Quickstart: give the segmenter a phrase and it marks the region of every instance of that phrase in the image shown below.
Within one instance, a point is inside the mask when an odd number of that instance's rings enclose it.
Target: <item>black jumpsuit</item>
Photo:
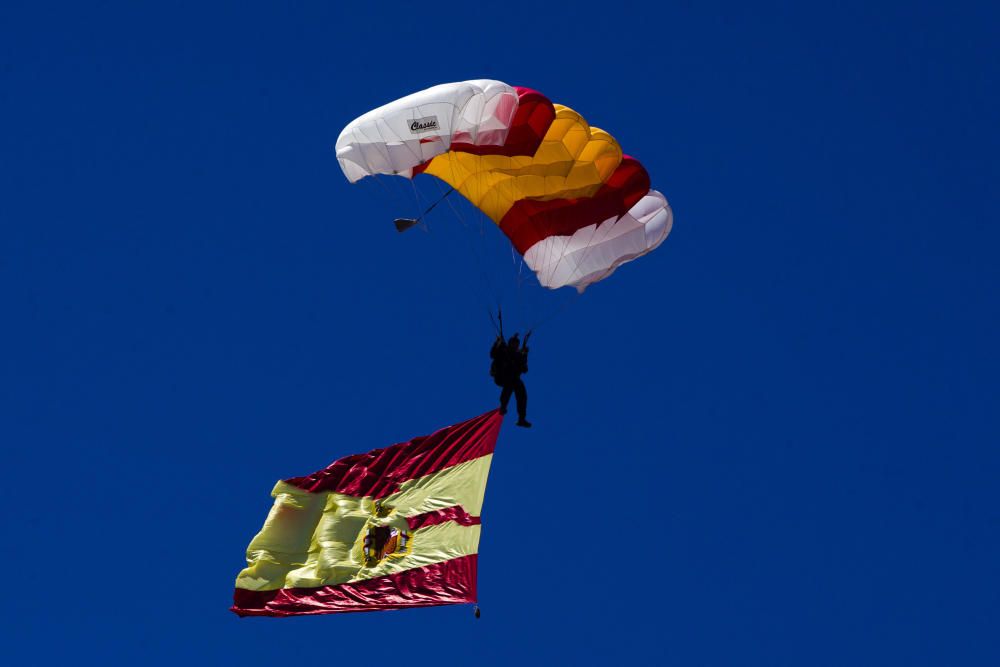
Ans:
[[[511,343],[507,343],[503,339],[498,337],[490,352],[492,362],[490,371],[496,384],[502,388],[500,399],[501,413],[505,413],[512,392],[516,399],[519,422],[526,422],[527,395],[525,386],[519,375],[528,371],[527,362],[528,348],[520,346],[516,338],[512,338]]]

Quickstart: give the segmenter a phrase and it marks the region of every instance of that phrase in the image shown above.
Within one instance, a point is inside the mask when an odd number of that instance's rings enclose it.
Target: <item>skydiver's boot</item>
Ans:
[[[522,418],[516,422],[516,425],[522,427],[526,428],[530,428],[532,425],[531,423]]]

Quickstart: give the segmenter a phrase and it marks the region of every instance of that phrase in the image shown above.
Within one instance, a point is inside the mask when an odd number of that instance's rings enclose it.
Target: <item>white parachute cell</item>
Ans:
[[[503,145],[518,105],[518,95],[512,87],[502,82],[484,79],[438,85],[397,100],[366,113],[347,125],[337,140],[336,154],[345,175],[351,183],[372,174],[393,174],[410,177],[412,168],[448,151],[454,142],[479,146]]]
[[[654,250],[668,235],[672,226],[672,212],[666,198],[657,190],[651,190],[623,216],[606,220],[599,224],[584,227],[569,236],[559,235],[546,238],[532,246],[524,255],[525,262],[535,272],[541,285],[553,289],[565,286],[574,286],[581,293],[589,285],[610,275],[619,266]]]

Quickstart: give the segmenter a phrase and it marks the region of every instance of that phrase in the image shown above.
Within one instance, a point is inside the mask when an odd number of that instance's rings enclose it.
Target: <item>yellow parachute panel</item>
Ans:
[[[555,104],[556,115],[535,154],[531,156],[478,155],[461,152],[446,152],[432,159],[424,172],[446,181],[498,224],[516,201],[526,198],[541,200],[562,199],[591,196],[606,182],[622,160],[622,151],[616,140],[608,133],[598,128],[591,128],[578,113],[567,107]]]

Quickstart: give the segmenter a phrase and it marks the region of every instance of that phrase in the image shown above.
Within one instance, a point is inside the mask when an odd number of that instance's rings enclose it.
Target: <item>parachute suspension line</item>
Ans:
[[[384,182],[381,174],[372,174],[371,178],[382,190],[385,193],[390,197],[394,204],[401,205],[405,204],[405,200],[401,198],[398,192]],[[370,180],[366,178],[358,182],[366,183]],[[370,188],[374,186],[366,185]]]
[[[487,226],[497,226],[492,220],[487,224],[488,216],[482,212],[482,202],[471,202],[476,206],[475,217],[476,225],[454,204],[450,196],[456,189],[451,183],[459,183],[456,161],[448,161],[450,180],[434,178],[438,192],[443,193],[433,203],[416,185],[415,180],[411,182],[418,200],[423,199],[428,205],[418,222],[442,201],[446,201],[453,214],[464,229],[470,249],[479,271],[481,284],[480,295],[485,296],[483,289],[488,294],[500,318],[499,324],[493,320],[493,308],[485,307],[491,323],[501,336],[503,331],[501,294],[506,290],[499,289],[487,268]],[[516,268],[513,276],[515,292],[514,297],[515,315],[525,320],[538,322],[528,330],[542,326],[565,310],[569,304],[569,300],[554,312],[539,311],[531,299],[527,299],[525,292],[530,277],[523,272],[524,260],[511,244],[512,267]],[[511,182],[505,181],[497,188],[492,188],[484,193],[487,200],[499,204],[504,188],[510,189],[507,198],[515,200],[516,196]],[[468,235],[476,233],[480,237],[478,243]],[[550,247],[547,252],[554,255],[554,249]],[[506,283],[507,279],[505,275],[499,282]],[[423,223],[423,230],[430,231]]]
[[[483,246],[485,244],[484,237],[481,233],[478,249],[475,241],[471,235],[475,233],[474,228],[467,224],[461,213],[448,201],[449,205],[463,227],[462,235],[466,237],[479,273],[479,279],[493,305],[485,307],[491,319],[494,305],[498,310],[501,306],[500,292],[496,289],[485,266],[485,262],[483,258],[485,254]]]
[[[519,263],[516,251],[513,245],[509,246],[511,251],[512,265],[517,268],[514,278],[516,288],[515,291],[515,300],[517,312],[522,314],[522,317],[528,316],[533,319],[535,308],[531,306],[532,301],[525,298],[525,291],[524,286],[527,278],[523,276],[522,271],[524,263],[522,258]]]
[[[473,230],[462,213],[452,203],[449,198],[448,205],[465,230],[464,236],[468,237],[468,242],[478,268],[483,285],[487,290],[497,308],[501,306],[500,292],[494,285],[487,270],[484,258],[486,249],[485,216],[476,204],[478,213],[477,220],[479,224],[479,245],[478,250],[475,242],[469,235]],[[456,183],[460,181],[456,178],[456,165],[452,160],[448,165],[451,173],[451,182]],[[439,181],[438,189],[442,187]],[[453,185],[450,190],[455,190]]]
[[[570,305],[576,302],[581,295],[582,294],[574,289],[574,292],[570,298],[566,299],[560,307],[532,325],[528,328],[528,332],[533,331],[545,325],[568,309]]]
[[[423,197],[416,185],[413,179],[409,179],[415,205],[417,211],[418,211],[425,206]],[[396,224],[398,229],[401,222],[405,222],[410,224],[410,226],[419,224],[421,223],[422,215],[418,214],[415,218],[403,219],[397,219]],[[429,227],[425,224],[421,224],[421,228],[426,232],[429,231]]]
[[[489,231],[486,227],[498,227],[482,210],[484,202],[472,202],[476,208],[475,219],[477,224],[473,225],[449,199],[448,204],[454,214],[464,228],[467,236],[471,233],[478,233],[479,239],[478,243],[469,236],[468,241],[472,252],[480,271],[481,280],[493,297],[494,304],[499,313],[503,305],[501,296],[507,292],[507,275],[496,279],[500,286],[496,286],[492,273],[486,269],[487,264],[485,257],[490,254],[487,246]],[[523,273],[524,259],[520,258],[514,247],[510,245],[512,265],[517,270],[513,272],[514,292],[514,308],[525,320],[536,314],[525,312],[527,304],[532,303],[524,298],[524,287],[529,278]],[[495,205],[499,204],[503,188],[511,189],[512,185],[507,181],[483,194],[487,202],[492,201]],[[460,183],[454,161],[449,161],[450,180],[438,179],[438,189],[442,189],[444,183]],[[514,193],[512,189],[508,197],[514,198]],[[498,330],[502,331],[502,321]]]
[[[500,301],[487,273],[484,268],[482,260],[471,237],[469,241],[470,248],[480,274],[480,284],[474,289],[479,295],[478,299],[487,312],[488,317],[492,318],[492,308],[490,302],[499,307]],[[441,201],[446,201],[455,216],[466,231],[464,236],[468,236],[468,227],[461,213],[452,203],[448,196],[456,190],[452,186],[436,200],[432,203],[424,214],[425,215]],[[459,252],[449,247],[445,240],[440,239],[440,244],[448,248],[453,254],[453,260],[456,266],[461,266],[464,260],[458,256]],[[420,202],[422,198],[421,194],[415,183],[411,180],[415,198]],[[431,233],[431,229],[425,224],[421,227],[432,237],[437,238],[436,234]],[[437,188],[440,193],[443,186],[437,178],[433,180],[438,183]]]
[[[485,255],[485,234],[482,233],[483,229],[480,225],[479,243],[478,247],[476,242],[469,234],[474,233],[474,229],[465,222],[464,217],[459,214],[459,219],[460,223],[463,227],[463,235],[466,239],[477,267],[482,284],[489,296],[492,303],[497,309],[501,308],[502,303],[501,298],[501,290],[498,290],[487,269],[484,257]],[[488,310],[492,310],[491,306]]]
[[[371,178],[378,183],[382,190],[392,202],[394,208],[403,209],[410,207],[410,197],[406,192],[404,186],[400,183],[398,178],[390,177],[386,177],[380,174],[373,174]],[[415,224],[412,219],[406,218],[395,220],[395,225],[398,232],[402,232],[411,227]],[[364,182],[369,179],[363,179]]]

